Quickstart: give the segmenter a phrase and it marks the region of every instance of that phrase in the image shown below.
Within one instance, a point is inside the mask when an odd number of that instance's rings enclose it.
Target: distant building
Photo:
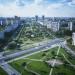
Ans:
[[[44,26],[45,17],[43,14],[42,19],[43,24]]]
[[[45,20],[45,16],[43,14],[42,18],[43,22]]]
[[[5,25],[5,18],[0,18],[0,25]]]
[[[0,39],[4,39],[4,32],[0,32]]]
[[[43,22],[39,21],[37,22],[42,25],[43,25]]]
[[[52,21],[51,26],[52,31],[57,32],[55,31],[59,31],[60,23],[58,22],[53,22]]]
[[[72,34],[72,45],[75,45],[75,32],[73,33]]]
[[[51,28],[51,22],[48,22],[47,24],[47,28]]]
[[[74,30],[73,29],[73,23],[72,22],[68,22],[68,26],[70,31]]]
[[[36,23],[38,20],[38,16],[36,14],[35,19]]]
[[[1,25],[3,25],[3,21],[1,19],[0,24]]]
[[[17,25],[20,24],[20,17],[15,17],[15,22]]]
[[[9,23],[8,19],[4,20],[6,21],[6,25],[10,24]]]
[[[47,26],[47,28],[51,28],[52,22],[50,21],[44,21],[44,26]]]
[[[11,19],[11,25],[15,24],[14,23],[14,20]]]
[[[54,22],[46,20],[44,22],[44,26],[48,26],[46,27],[49,28],[53,31],[55,31],[53,32],[59,31],[60,26],[60,22],[56,22],[52,21]],[[37,22],[42,25],[43,25],[43,22],[39,21]]]
[[[75,23],[71,22],[69,22],[68,25],[69,30],[71,31],[75,30]]]

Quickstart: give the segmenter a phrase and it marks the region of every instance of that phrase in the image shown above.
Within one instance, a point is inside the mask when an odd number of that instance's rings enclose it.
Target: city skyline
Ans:
[[[37,15],[39,16],[44,15],[48,17],[50,16],[53,17],[75,17],[75,0],[0,0],[0,16],[3,17],[9,17],[7,16],[11,17],[15,15],[25,17],[31,17]]]

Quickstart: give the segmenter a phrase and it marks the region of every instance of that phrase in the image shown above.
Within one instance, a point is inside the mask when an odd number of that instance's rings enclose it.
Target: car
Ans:
[[[17,75],[14,73],[12,74],[10,75]]]
[[[38,47],[34,47],[37,49],[38,49]]]

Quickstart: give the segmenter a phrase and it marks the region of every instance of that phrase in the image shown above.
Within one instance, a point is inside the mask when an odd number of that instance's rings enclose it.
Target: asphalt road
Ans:
[[[0,67],[5,71],[6,71],[8,75],[21,75],[21,74],[8,64],[6,63],[2,65],[0,62]],[[6,61],[1,61],[4,63]]]
[[[68,45],[62,44],[61,46],[65,49],[67,53],[71,54],[71,56],[75,57],[75,51],[74,51],[67,46]]]
[[[1,57],[0,60],[5,60],[14,58],[22,55],[25,54],[33,52],[40,51],[42,49],[46,49],[44,48],[49,47],[55,44],[57,44],[61,42],[64,42],[60,39],[54,39],[50,41],[48,41],[48,43],[41,45],[31,48],[24,50],[11,54]]]

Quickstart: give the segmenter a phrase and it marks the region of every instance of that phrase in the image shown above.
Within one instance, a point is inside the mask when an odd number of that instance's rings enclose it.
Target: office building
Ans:
[[[73,29],[73,23],[72,22],[68,22],[68,26],[70,31],[74,30]]]
[[[58,22],[51,22],[51,27],[52,31],[57,32],[55,31],[59,31],[60,23]]]
[[[68,27],[70,31],[75,31],[75,23],[71,22],[68,22]]]
[[[75,47],[75,32],[73,33],[72,34],[72,45],[74,45]]]
[[[3,25],[3,21],[1,19],[0,24],[1,25]]]

